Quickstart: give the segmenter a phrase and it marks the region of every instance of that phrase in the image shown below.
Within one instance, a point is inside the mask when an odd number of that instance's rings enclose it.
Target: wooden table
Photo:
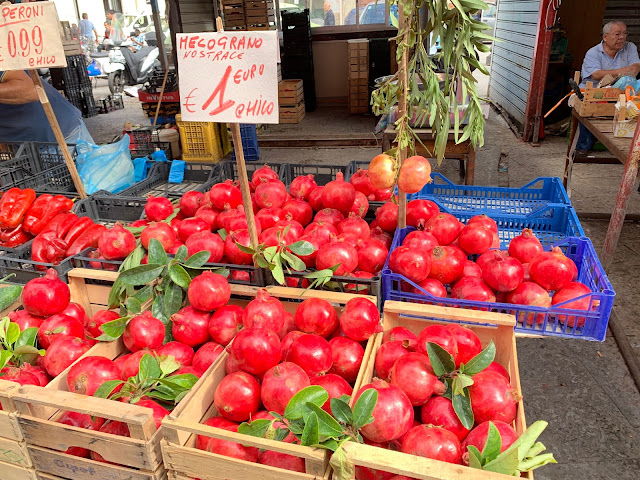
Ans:
[[[469,139],[460,143],[456,143],[454,133],[449,133],[445,151],[445,159],[458,159],[460,168],[460,177],[464,177],[466,185],[474,185],[475,158],[475,150]],[[435,146],[435,138],[433,138],[431,129],[414,129],[415,133],[425,146],[416,141],[416,154],[429,158],[434,156]],[[386,128],[383,135],[382,151],[385,152],[391,149],[396,136],[396,129],[392,126]]]
[[[615,206],[611,216],[610,222],[605,241],[602,262],[603,266],[606,270],[611,263],[619,238],[628,207],[629,199],[638,174],[640,162],[640,122],[638,122],[633,139],[613,137],[613,120],[609,118],[581,117],[574,107],[572,111],[573,116],[571,126],[568,151],[566,157],[563,182],[569,195],[571,191],[571,176],[574,163],[611,163],[608,158],[603,161],[597,158],[584,158],[576,159],[575,154],[578,137],[577,133],[579,123],[583,124],[610,152],[615,157],[616,161],[625,165]]]

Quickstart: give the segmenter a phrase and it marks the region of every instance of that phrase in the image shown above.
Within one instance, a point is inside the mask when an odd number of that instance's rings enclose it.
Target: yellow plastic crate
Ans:
[[[187,161],[210,162],[219,162],[230,150],[230,143],[228,136],[226,124],[222,124],[209,122],[185,122],[181,120],[181,116],[179,113],[176,117],[176,122],[178,126],[183,154],[182,159]]]

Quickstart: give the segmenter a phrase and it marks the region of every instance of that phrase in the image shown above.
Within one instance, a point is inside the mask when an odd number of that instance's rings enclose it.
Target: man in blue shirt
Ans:
[[[3,120],[0,124],[0,142],[22,142],[26,141],[47,142],[55,142],[56,140],[43,108],[39,101],[34,85],[30,77],[23,71],[0,71],[0,116]],[[81,139],[93,143],[93,140],[83,121],[81,112],[70,103],[56,90],[50,85],[45,82],[44,87],[63,134],[68,144],[73,144]]]
[[[90,63],[92,59],[91,60],[90,54],[95,51],[98,40],[98,34],[92,22],[88,18],[88,14],[84,12],[78,26],[80,34],[80,39],[84,48],[87,63]]]
[[[595,86],[605,75],[620,76],[629,76],[636,77],[640,72],[640,60],[637,47],[632,43],[626,41],[627,35],[627,28],[623,21],[613,21],[606,24],[603,28],[603,41],[587,51],[583,62],[581,74],[583,79],[580,86],[585,86],[587,81],[593,82]],[[580,124],[579,137],[576,148],[578,155],[584,155],[593,145],[595,138],[584,126]]]

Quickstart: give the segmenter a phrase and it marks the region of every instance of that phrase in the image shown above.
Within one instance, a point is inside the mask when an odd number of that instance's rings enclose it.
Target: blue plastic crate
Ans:
[[[585,237],[567,237],[552,244],[562,249],[565,255],[574,261],[578,270],[578,281],[583,283],[591,289],[592,293],[586,296],[590,299],[590,311],[563,309],[560,304],[548,308],[499,303],[484,302],[435,297],[423,290],[424,295],[402,291],[403,282],[419,289],[416,284],[408,280],[403,276],[392,272],[388,267],[388,258],[382,271],[383,299],[459,308],[466,308],[516,315],[516,331],[522,333],[599,341],[605,340],[607,326],[615,297],[615,293],[589,239]],[[392,244],[391,251],[401,244],[407,234],[415,229],[410,228],[397,230]],[[545,249],[550,250],[551,245],[547,245]]]
[[[432,173],[433,182],[427,185],[418,193],[409,195],[408,200],[420,199],[437,200],[449,213],[460,212],[469,212],[491,214],[525,215],[539,210],[549,204],[571,205],[570,201],[560,179],[556,177],[540,177],[519,188],[488,187],[480,186],[456,185],[439,173]]]
[[[240,124],[240,130],[242,143],[243,147],[244,157],[246,161],[257,161],[260,157],[260,150],[258,144],[256,124]],[[232,159],[235,159],[235,150],[232,150]]]

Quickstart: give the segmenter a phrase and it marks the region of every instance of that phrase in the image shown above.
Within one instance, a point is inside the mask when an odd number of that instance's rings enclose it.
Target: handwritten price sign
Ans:
[[[66,59],[60,35],[60,27],[56,9],[53,2],[37,2],[12,5],[0,5],[0,70],[4,71],[58,67],[67,67]]]
[[[277,50],[277,31],[251,32],[239,31],[237,32],[223,32],[184,34],[177,34],[177,53],[178,61],[182,119],[186,121],[195,121],[241,123],[278,123]]]

